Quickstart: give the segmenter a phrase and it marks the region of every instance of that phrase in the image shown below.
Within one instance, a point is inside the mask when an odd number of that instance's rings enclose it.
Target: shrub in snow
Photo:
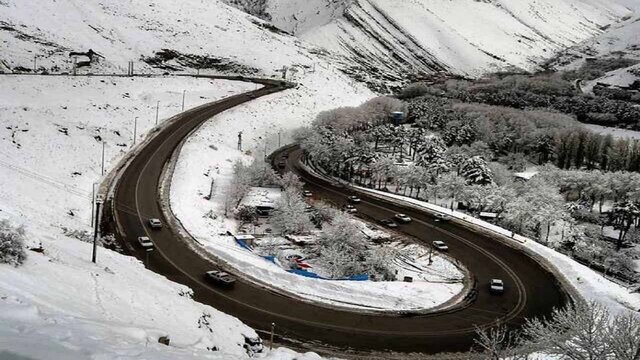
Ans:
[[[8,220],[0,220],[0,262],[17,266],[21,265],[26,260],[26,253],[24,247],[25,238],[24,229],[21,227],[13,227]]]

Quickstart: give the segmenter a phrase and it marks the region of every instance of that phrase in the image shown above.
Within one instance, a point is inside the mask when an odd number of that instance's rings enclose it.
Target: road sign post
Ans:
[[[93,241],[92,258],[92,262],[96,264],[97,243],[99,232],[100,206],[103,202],[102,196],[101,195],[97,195],[95,201],[96,205],[94,225],[94,236]]]

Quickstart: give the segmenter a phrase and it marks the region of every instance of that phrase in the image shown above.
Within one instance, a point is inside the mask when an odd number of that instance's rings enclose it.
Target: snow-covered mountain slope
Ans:
[[[583,65],[587,58],[626,58],[640,60],[640,1],[632,0],[619,0],[633,12],[618,23],[606,28],[602,33],[562,52],[550,65],[565,69],[573,69]],[[590,92],[596,83],[607,83],[612,85],[627,86],[640,78],[640,65],[633,65],[629,67],[617,69],[608,73],[601,77],[585,84],[583,91]]]
[[[393,77],[401,71],[428,73],[441,70],[468,75],[476,75],[484,72],[511,67],[530,69],[559,51],[600,33],[602,27],[630,14],[629,0],[524,0],[520,1],[498,0],[404,0],[398,1],[382,0],[244,0],[253,4],[262,3],[263,13],[278,27],[295,34],[301,38],[343,56],[344,65],[354,71],[359,69]],[[243,0],[232,0],[237,3]]]

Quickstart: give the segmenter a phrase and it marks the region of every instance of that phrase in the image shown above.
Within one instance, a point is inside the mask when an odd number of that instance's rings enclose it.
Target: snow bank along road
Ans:
[[[169,228],[153,231],[147,225],[148,218],[160,218],[167,225],[170,219],[165,219],[160,205],[159,185],[163,169],[182,140],[201,124],[216,114],[257,97],[284,90],[286,85],[275,82],[266,84],[262,89],[234,96],[184,112],[179,118],[160,131],[141,148],[122,172],[117,182],[112,207],[121,238],[132,253],[141,259],[145,259],[145,254],[137,244],[137,236],[149,236],[155,244],[155,250],[150,254],[149,265],[151,269],[193,289],[195,299],[235,316],[256,329],[267,331],[275,322],[278,338],[284,340],[293,339],[316,344],[320,342],[336,347],[363,350],[387,350],[419,352],[464,351],[471,347],[475,325],[489,325],[500,319],[510,325],[517,326],[528,317],[548,314],[554,306],[558,306],[567,301],[567,297],[553,276],[527,256],[497,241],[453,224],[436,224],[429,215],[398,205],[363,196],[364,203],[359,206],[361,212],[374,218],[385,218],[400,210],[417,219],[413,224],[403,226],[402,230],[424,241],[439,239],[449,243],[452,255],[462,261],[478,279],[478,295],[471,304],[428,315],[394,316],[363,314],[325,308],[286,297],[241,280],[231,290],[221,290],[206,283],[202,274],[216,266],[202,257]],[[348,193],[343,189],[338,189],[302,170],[299,166],[300,151],[294,147],[273,155],[277,158],[289,155],[287,164],[302,176],[313,192],[340,203]],[[491,277],[498,277],[507,281],[507,291],[502,297],[488,294],[487,283]]]

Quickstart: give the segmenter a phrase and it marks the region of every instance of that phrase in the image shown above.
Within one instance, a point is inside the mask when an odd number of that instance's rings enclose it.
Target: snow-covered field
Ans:
[[[182,105],[182,90],[187,89],[186,108],[255,88],[253,84],[185,78],[134,78],[3,76],[0,85],[0,154],[0,218],[25,227],[29,246],[43,245],[44,254],[29,251],[27,262],[22,267],[0,266],[0,359],[15,354],[41,359],[136,358],[170,359],[208,358],[219,359],[245,358],[244,335],[255,337],[255,332],[238,320],[190,299],[188,289],[146,270],[138,260],[99,248],[97,265],[90,263],[91,244],[63,235],[63,228],[89,239],[92,184],[100,180],[102,144],[95,137],[106,142],[106,169],[119,160],[132,144],[133,120],[138,117],[138,134],[140,138],[155,125],[155,107],[160,100],[160,120],[179,112]],[[270,354],[268,358],[283,359],[299,356],[283,349]],[[171,347],[158,344],[158,336],[170,335]]]

